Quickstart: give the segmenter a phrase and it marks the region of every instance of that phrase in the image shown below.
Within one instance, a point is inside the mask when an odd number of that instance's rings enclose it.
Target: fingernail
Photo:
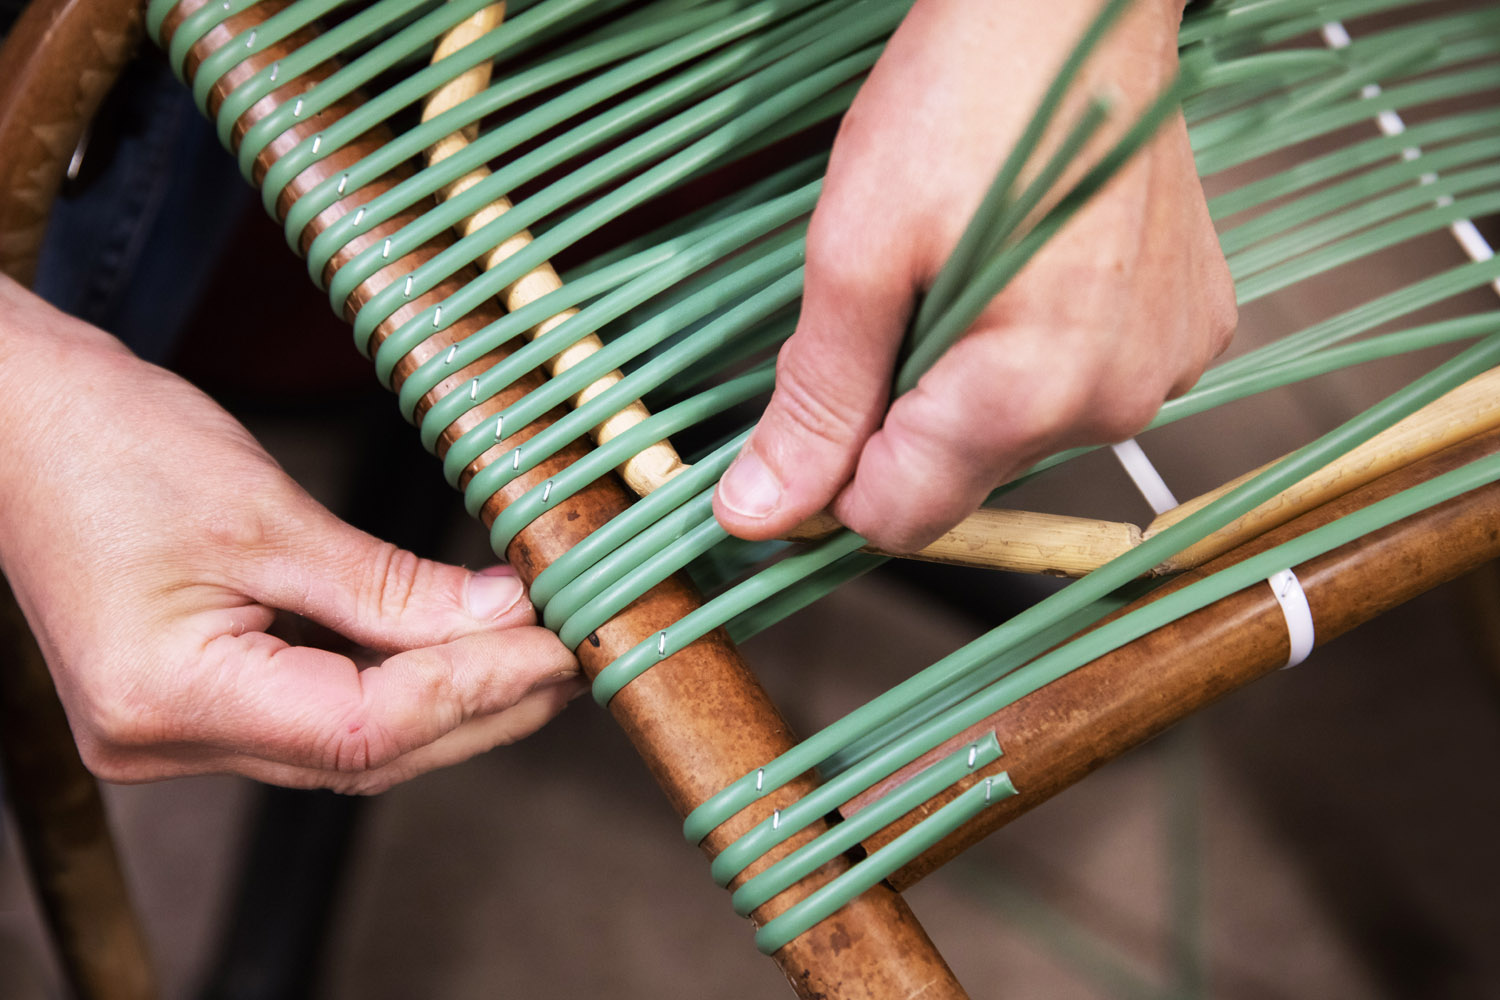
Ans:
[[[524,585],[509,565],[500,565],[479,572],[471,576],[468,585],[467,602],[470,613],[477,619],[491,619],[499,617],[517,605],[524,593]]]
[[[726,472],[719,485],[718,496],[723,505],[731,511],[746,517],[761,519],[773,513],[779,504],[782,492],[781,485],[766,465],[753,450],[747,450],[740,455]]]

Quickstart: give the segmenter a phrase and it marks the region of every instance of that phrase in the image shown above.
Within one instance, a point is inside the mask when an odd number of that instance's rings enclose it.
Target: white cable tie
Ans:
[[[1447,227],[1471,260],[1481,262],[1493,258],[1494,250],[1470,219],[1459,219]],[[1321,32],[1327,46],[1335,51],[1352,45],[1352,38],[1341,22],[1333,21],[1323,25]],[[1392,109],[1384,109],[1375,116],[1376,124],[1385,136],[1402,135],[1407,130],[1404,121],[1398,112]],[[1361,96],[1369,100],[1382,94],[1379,84],[1372,83],[1363,86]],[[1417,159],[1422,153],[1419,148],[1409,147],[1402,151],[1402,158],[1408,161]],[[1437,201],[1438,207],[1446,207],[1452,203],[1451,196],[1442,196]],[[1425,185],[1437,179],[1435,175],[1427,174],[1422,177],[1420,182]],[[1500,278],[1490,283],[1495,292],[1500,293]]]
[[[1135,439],[1131,438],[1111,446],[1116,457],[1143,497],[1157,515],[1177,507],[1178,503],[1163,479]]]
[[[1297,577],[1291,570],[1287,569],[1272,575],[1267,580],[1280,607],[1287,627],[1290,649],[1288,661],[1282,669],[1287,669],[1303,662],[1315,647],[1315,625],[1306,595]]]

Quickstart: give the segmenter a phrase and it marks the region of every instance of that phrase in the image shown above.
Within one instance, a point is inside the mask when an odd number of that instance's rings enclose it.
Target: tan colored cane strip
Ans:
[[[643,496],[686,468],[669,441],[661,441],[646,448],[623,463],[618,470],[629,486]],[[471,69],[434,92],[425,103],[422,120],[427,121],[485,89],[490,83],[491,66],[487,62]],[[485,7],[449,31],[440,41],[433,56],[433,62],[452,54],[499,25],[505,14],[504,2]],[[562,286],[562,281],[550,262],[544,262],[501,291],[501,299],[506,308],[513,312]],[[643,404],[635,400],[592,430],[593,439],[601,445],[651,416]],[[604,347],[602,341],[592,334],[550,359],[546,366],[549,373],[556,376]],[[438,162],[462,149],[478,135],[476,124],[438,140],[426,153],[429,164]],[[456,228],[463,237],[498,218],[513,206],[509,199],[501,197],[468,217]],[[480,263],[489,270],[527,246],[534,238],[524,229],[487,253]],[[571,405],[578,407],[625,377],[618,369],[597,379],[572,398]],[[479,167],[458,179],[438,193],[445,200],[456,196],[491,174],[487,168]],[[534,340],[577,313],[570,308],[547,319],[527,333]]]
[[[1133,524],[1025,511],[981,508],[952,530],[909,558],[956,565],[1002,567],[1011,571],[1069,577],[1082,576],[1130,550],[1142,540],[1142,529]]]
[[[1158,566],[1155,572],[1163,574],[1192,568],[1298,516],[1400,468],[1500,425],[1500,368],[1490,370],[1451,391],[1335,461]],[[1264,466],[1158,516],[1142,534],[1146,539],[1177,523],[1264,470]]]

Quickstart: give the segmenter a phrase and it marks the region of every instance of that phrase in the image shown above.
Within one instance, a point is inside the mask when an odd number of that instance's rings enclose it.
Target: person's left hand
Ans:
[[[0,563],[42,647],[85,763],[107,781],[136,782],[197,773],[235,772],[277,784],[367,793],[523,737],[542,725],[583,689],[574,658],[549,631],[539,628],[521,582],[506,566],[479,573],[417,557],[344,524],[294,483],[232,416],[181,378],[137,359],[106,334],[53,310],[7,279],[0,278]],[[329,645],[290,645],[271,628],[279,610],[305,617],[350,640]]]

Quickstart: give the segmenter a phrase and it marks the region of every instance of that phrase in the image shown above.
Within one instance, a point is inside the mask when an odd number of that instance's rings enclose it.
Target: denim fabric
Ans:
[[[146,360],[160,362],[170,354],[220,254],[250,199],[249,189],[186,90],[168,70],[160,55],[148,50],[128,68],[100,113],[84,155],[82,181],[57,200],[43,248],[35,291],[56,306],[115,334]]]

